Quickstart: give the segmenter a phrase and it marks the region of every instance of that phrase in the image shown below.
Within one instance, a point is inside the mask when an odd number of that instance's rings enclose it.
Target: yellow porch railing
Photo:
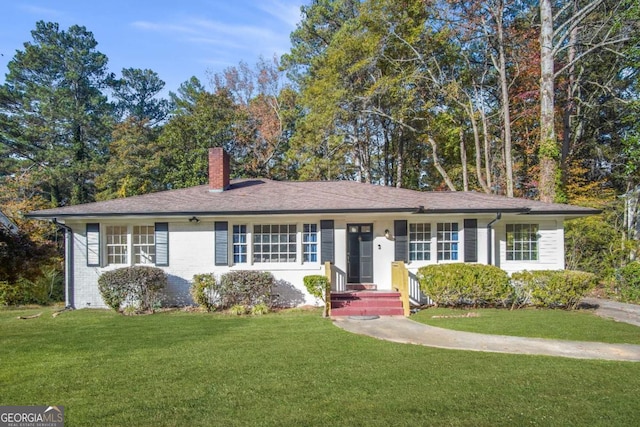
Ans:
[[[325,306],[323,315],[326,317],[330,317],[331,313],[331,298],[332,280],[333,274],[331,262],[325,262],[324,267],[325,265],[325,275],[327,278],[327,282],[324,293],[324,298]]]
[[[410,313],[409,288],[409,273],[403,261],[397,261],[392,263],[392,288],[399,292],[401,297],[405,317],[409,317]]]

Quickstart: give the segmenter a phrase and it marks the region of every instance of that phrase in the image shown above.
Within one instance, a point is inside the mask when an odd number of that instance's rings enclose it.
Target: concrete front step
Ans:
[[[354,291],[350,292],[331,293],[331,316],[366,316],[370,315],[387,316],[403,315],[404,313],[399,293],[391,291]]]
[[[332,310],[344,308],[364,309],[385,308],[402,308],[402,303],[398,300],[379,300],[374,302],[368,301],[359,301],[332,301]]]
[[[397,308],[395,307],[378,307],[366,308],[351,307],[347,308],[332,308],[331,313],[331,317],[350,316],[403,316],[404,312],[402,307]]]
[[[393,291],[348,291],[344,292],[331,292],[331,300],[337,300],[344,299],[348,300],[353,299],[377,299],[400,298],[400,293]]]
[[[350,284],[346,284],[346,289],[350,291],[355,290],[370,290],[374,291],[378,289],[376,284],[362,283],[354,284],[356,283],[348,283]]]

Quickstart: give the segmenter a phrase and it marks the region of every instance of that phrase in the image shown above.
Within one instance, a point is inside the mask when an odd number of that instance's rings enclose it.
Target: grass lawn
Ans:
[[[65,405],[66,426],[184,426],[285,425],[361,426],[420,425],[452,426],[575,425],[640,425],[640,363],[579,360],[558,358],[444,350],[386,342],[347,333],[320,317],[320,312],[294,312],[242,318],[198,313],[171,312],[149,316],[125,317],[108,311],[79,310],[51,318],[51,309],[0,310],[0,405]],[[40,318],[19,321],[16,316],[44,312]]]
[[[463,331],[491,334],[570,340],[615,343],[640,344],[640,327],[599,317],[589,310],[570,311],[528,308],[515,310],[501,309],[471,309],[429,308],[412,315],[411,319],[423,323],[444,328]],[[462,317],[472,312],[476,317]]]

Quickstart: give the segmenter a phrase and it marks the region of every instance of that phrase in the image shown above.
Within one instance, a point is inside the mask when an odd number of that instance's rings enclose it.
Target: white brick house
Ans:
[[[55,221],[66,230],[66,303],[76,308],[105,307],[97,288],[97,280],[104,271],[130,265],[156,265],[169,275],[168,304],[186,304],[190,302],[188,290],[194,274],[213,272],[220,275],[232,270],[268,270],[280,281],[278,292],[283,300],[291,304],[315,303],[303,288],[303,276],[324,273],[324,262],[330,261],[344,283],[376,283],[378,290],[391,289],[391,262],[402,259],[413,273],[424,264],[466,262],[497,265],[508,272],[564,268],[564,220],[599,213],[593,209],[469,192],[424,192],[345,181],[307,182],[282,182],[265,179],[229,179],[229,159],[222,149],[210,149],[209,185],[199,186],[113,200],[31,212],[29,217]]]

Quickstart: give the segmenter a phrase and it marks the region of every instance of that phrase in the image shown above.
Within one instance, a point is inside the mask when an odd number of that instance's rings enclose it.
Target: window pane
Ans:
[[[506,229],[507,251],[506,256],[507,260],[520,261],[537,261],[539,256],[538,251],[538,224],[507,224]]]
[[[127,226],[106,226],[107,240],[107,264],[126,264],[129,262],[128,257],[128,241]]]
[[[247,252],[246,225],[233,225],[233,255],[234,263],[247,263]],[[255,245],[254,250],[255,252]]]
[[[459,238],[458,227],[458,223],[437,223],[437,230],[438,254],[438,260],[458,260],[458,242]]]
[[[431,256],[430,252],[431,246],[431,223],[411,223],[409,226],[409,259],[415,261],[431,260]]]
[[[146,225],[142,226],[133,226],[133,258],[134,264],[155,264],[155,247],[154,243],[155,235],[155,227],[150,225]]]
[[[297,249],[296,224],[284,224],[282,225],[255,225],[253,238],[254,242],[254,253],[253,258],[255,263],[266,262],[295,262],[297,253]],[[309,230],[310,228],[306,227],[302,230]]]

